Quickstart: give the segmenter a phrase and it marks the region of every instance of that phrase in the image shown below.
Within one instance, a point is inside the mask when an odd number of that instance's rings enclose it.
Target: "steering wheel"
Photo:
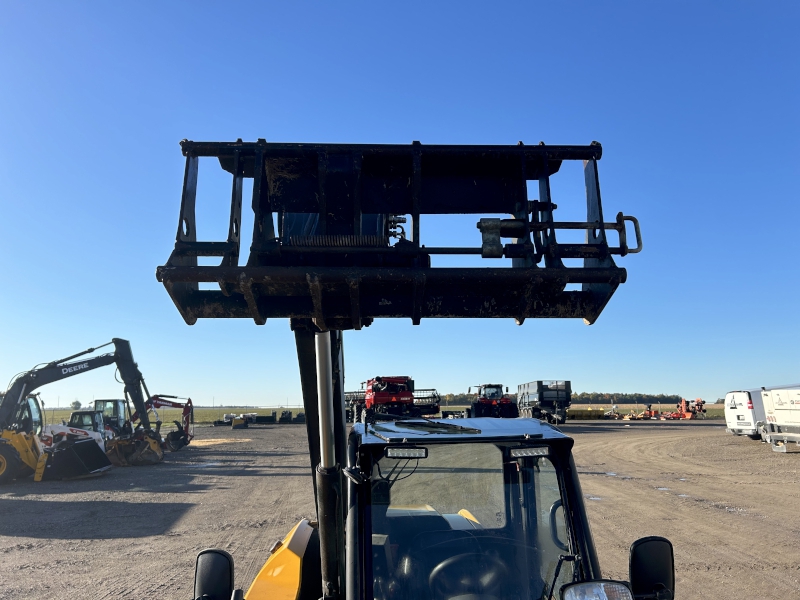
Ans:
[[[490,596],[500,597],[504,581],[508,578],[508,569],[502,561],[494,556],[475,553],[466,553],[453,556],[443,561],[434,568],[429,577],[429,585],[434,599],[444,599],[467,595]]]

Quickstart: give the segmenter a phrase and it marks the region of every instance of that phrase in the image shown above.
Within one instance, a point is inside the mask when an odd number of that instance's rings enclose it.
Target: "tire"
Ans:
[[[7,443],[0,443],[0,484],[10,483],[18,474],[22,466],[22,461],[17,450]]]

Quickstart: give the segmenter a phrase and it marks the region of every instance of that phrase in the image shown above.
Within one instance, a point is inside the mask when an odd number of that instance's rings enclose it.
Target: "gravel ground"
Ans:
[[[112,598],[190,599],[194,561],[197,551],[213,545],[230,551],[236,560],[236,584],[246,589],[262,565],[274,540],[282,538],[298,519],[314,515],[311,478],[304,425],[256,427],[237,431],[220,428],[198,428],[194,443],[151,467],[115,469],[100,477],[66,482],[17,481],[0,489],[0,599],[59,597],[100,600]],[[673,540],[677,565],[677,599],[800,597],[800,510],[800,454],[775,454],[765,445],[725,434],[721,423],[635,422],[631,423],[569,423],[564,429],[576,439],[575,453],[601,564],[607,577],[627,579],[628,545],[644,535],[663,535]]]

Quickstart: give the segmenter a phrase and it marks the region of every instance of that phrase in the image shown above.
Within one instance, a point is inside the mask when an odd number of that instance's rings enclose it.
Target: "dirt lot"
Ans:
[[[156,466],[114,470],[100,478],[67,482],[17,482],[0,489],[0,599],[56,597],[103,599],[112,598],[191,599],[194,554],[213,545],[230,551],[237,561],[236,585],[247,587],[261,567],[272,542],[282,537],[300,517],[313,515],[312,489],[304,425],[258,427],[240,431],[217,428],[198,428],[195,443]],[[772,598],[800,596],[800,497],[799,454],[779,455],[757,442],[726,435],[720,422],[678,423],[661,422],[581,423],[564,427],[576,440],[576,455],[600,560],[606,576],[626,579],[628,544],[643,535],[664,535],[674,542],[677,567],[677,598]]]

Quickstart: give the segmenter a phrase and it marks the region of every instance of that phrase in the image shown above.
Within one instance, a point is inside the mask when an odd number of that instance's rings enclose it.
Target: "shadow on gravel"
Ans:
[[[64,539],[68,540],[134,538],[165,534],[186,512],[193,505],[188,503],[163,503],[98,500],[90,501],[36,501],[8,498],[0,500],[0,511],[4,517],[0,521],[0,536],[36,538],[43,539]]]
[[[204,491],[211,486],[206,483],[198,483],[194,481],[197,472],[182,472],[178,465],[172,465],[168,463],[137,467],[116,467],[101,475],[77,479],[34,482],[31,476],[0,487],[0,507],[5,505],[5,498],[50,495],[59,495],[112,492],[163,494],[164,493],[195,493]],[[1,507],[0,514],[6,515]]]

